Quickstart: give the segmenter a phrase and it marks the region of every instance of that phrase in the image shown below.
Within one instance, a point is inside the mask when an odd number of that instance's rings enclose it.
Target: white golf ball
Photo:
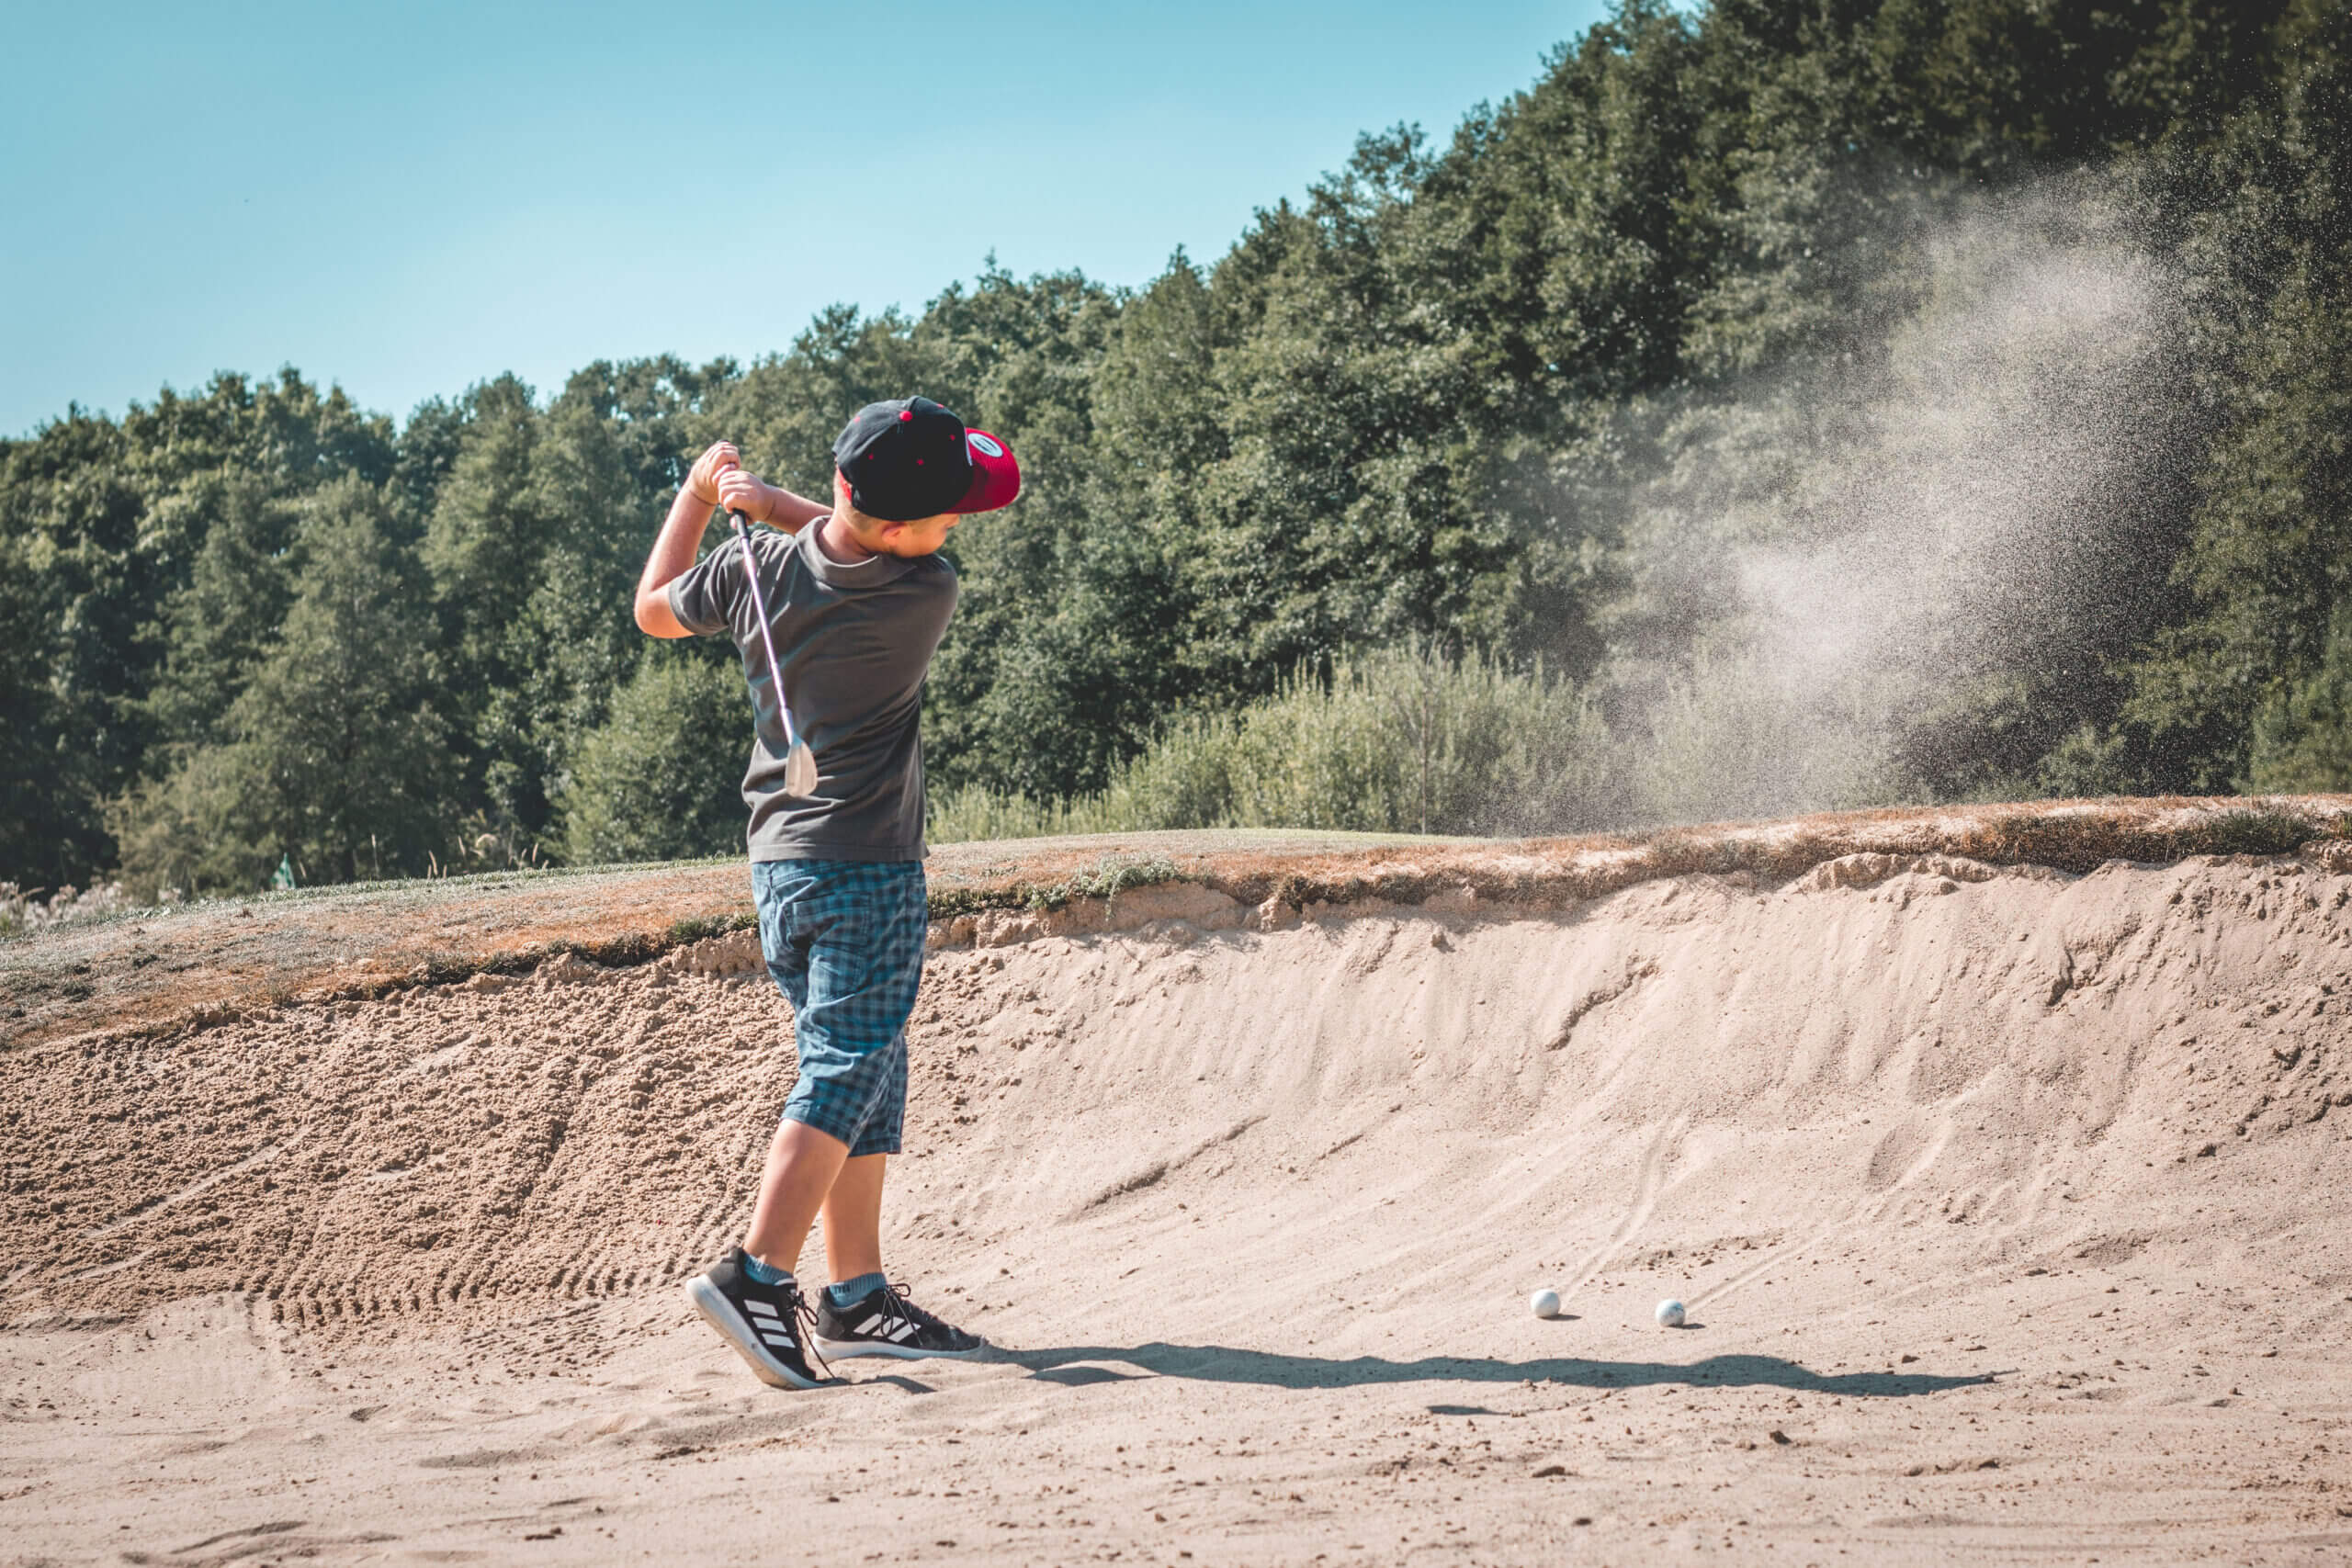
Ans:
[[[1686,1307],[1680,1300],[1668,1299],[1659,1303],[1655,1311],[1656,1319],[1661,1325],[1671,1328],[1682,1326],[1686,1317]]]
[[[1561,1301],[1557,1292],[1550,1289],[1540,1289],[1530,1297],[1530,1309],[1535,1316],[1544,1319],[1551,1319],[1558,1316],[1561,1310]]]

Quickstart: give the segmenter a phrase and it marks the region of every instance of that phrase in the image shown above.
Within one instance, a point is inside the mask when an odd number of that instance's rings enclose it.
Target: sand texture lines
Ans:
[[[2352,1554],[2352,1252],[2339,1197],[2352,1183],[2352,877],[2295,858],[2211,857],[2075,874],[1883,855],[1826,863],[1784,883],[1691,874],[1539,910],[1368,905],[1272,929],[1199,930],[1182,920],[936,952],[911,1032],[914,1114],[891,1199],[893,1273],[1001,1347],[971,1365],[847,1363],[843,1386],[789,1395],[753,1383],[676,1290],[741,1229],[760,1149],[793,1074],[790,1023],[764,977],[702,956],[605,969],[579,959],[360,1002],[279,1005],[212,1028],[40,1042],[2,1055],[0,1562],[731,1562],[742,1538],[787,1539],[796,1562],[1546,1562],[1724,1556],[1764,1562],[2327,1562]],[[1660,1330],[1649,1309],[1669,1294],[1690,1303],[1690,1327]],[[1541,1284],[1566,1297],[1555,1322],[1525,1310]]]

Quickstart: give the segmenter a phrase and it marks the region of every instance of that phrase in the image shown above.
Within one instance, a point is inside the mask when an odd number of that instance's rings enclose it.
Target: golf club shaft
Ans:
[[[741,510],[730,509],[728,515],[744,561],[747,581],[752,599],[784,732],[787,756],[799,742],[781,679],[780,666],[773,644],[771,628],[758,581],[756,558],[751,546],[747,516]]]

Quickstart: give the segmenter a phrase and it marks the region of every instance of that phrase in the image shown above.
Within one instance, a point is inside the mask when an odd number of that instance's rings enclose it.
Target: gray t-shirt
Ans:
[[[740,546],[732,536],[667,586],[667,600],[680,624],[698,635],[729,634],[738,645],[754,705],[756,734],[741,791],[751,812],[747,839],[751,860],[912,861],[923,859],[925,799],[918,719],[925,674],[955,608],[958,584],[953,568],[936,556],[908,558],[879,555],[852,566],[832,561],[817,544],[820,518],[792,536],[756,525],[750,530],[762,593],[795,726],[812,750],[820,777],[813,795],[795,798],[783,793],[787,752]]]

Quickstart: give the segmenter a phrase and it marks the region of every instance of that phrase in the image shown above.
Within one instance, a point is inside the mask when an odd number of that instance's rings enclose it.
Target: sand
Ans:
[[[2209,858],[2082,874],[1878,855],[1829,863],[1786,885],[1682,875],[1549,910],[1360,907],[1313,919],[1199,910],[1117,931],[1003,923],[935,953],[913,1029],[913,1108],[889,1214],[893,1272],[1001,1348],[978,1364],[843,1362],[843,1386],[794,1394],[761,1386],[687,1308],[677,1284],[733,1238],[792,1062],[786,1010],[728,939],[631,969],[580,962],[147,1037],[51,1040],[1,1055],[0,1563],[373,1562],[1626,1562],[1721,1555],[1756,1562],[2335,1562],[2352,1554],[2352,1247],[2341,1207],[2352,1176],[2352,876],[2297,859]],[[1690,1303],[1684,1330],[1650,1321],[1664,1295]],[[1528,1314],[1539,1284],[1563,1292],[1559,1321]]]
[[[1173,830],[935,845],[926,866],[931,910],[941,920],[1057,907],[1075,895],[1168,883],[1208,889],[1251,906],[1275,894],[1295,906],[1479,901],[1556,908],[1678,874],[1747,873],[1777,886],[1837,859],[1942,856],[2083,873],[2116,859],[2167,863],[2211,853],[2301,854],[2316,865],[2352,870],[2352,795],[2120,798],[1884,807],[1753,823],[1717,823],[1562,839],[1488,840],[1295,829]],[[507,871],[215,898],[56,922],[28,940],[0,940],[0,1051],[92,1033],[159,1035],[190,1022],[214,1024],[289,1002],[368,1001],[413,985],[458,983],[480,972],[517,976],[566,952],[608,966],[647,963],[708,934],[752,923],[750,880],[740,859],[661,864]]]

